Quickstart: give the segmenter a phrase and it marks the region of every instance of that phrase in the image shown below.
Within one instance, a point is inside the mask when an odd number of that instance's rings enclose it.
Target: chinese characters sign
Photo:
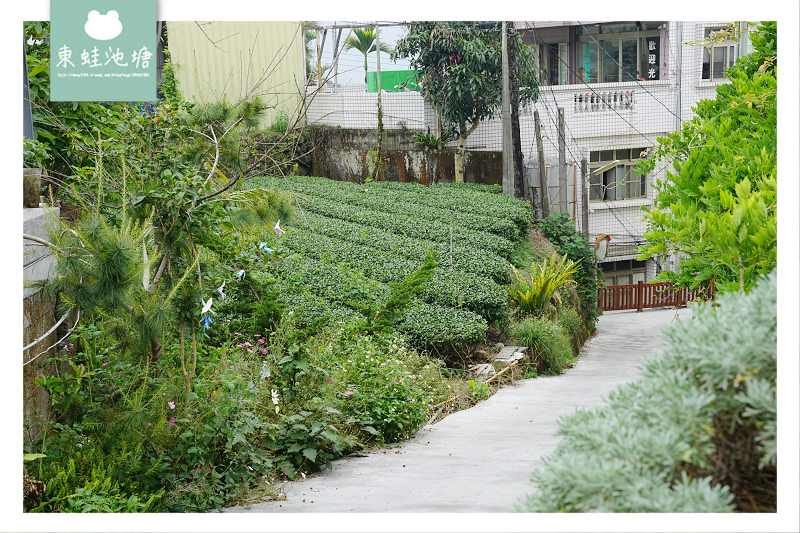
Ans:
[[[51,0],[51,71],[51,101],[156,101],[157,36],[156,31],[156,0],[140,0],[133,2],[122,0]]]
[[[659,77],[660,47],[660,37],[647,37],[645,41],[647,45],[647,50],[646,55],[648,64],[645,67],[645,74],[644,78],[648,81],[661,79]]]

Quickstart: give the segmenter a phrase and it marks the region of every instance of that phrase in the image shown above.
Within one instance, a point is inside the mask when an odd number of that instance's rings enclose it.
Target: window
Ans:
[[[732,66],[736,58],[736,43],[727,39],[709,47],[703,47],[702,80],[720,80],[724,78],[726,70]],[[723,28],[707,28],[704,35],[707,40],[713,32],[724,31]]]
[[[622,261],[613,261],[601,263],[600,266],[603,271],[605,286],[627,285],[636,284],[640,281],[645,281],[645,269],[646,264],[644,261],[630,260],[624,260]]]
[[[656,80],[660,79],[660,28],[664,23],[616,23],[577,27],[576,69],[578,82],[593,83]]]
[[[568,83],[568,58],[567,54],[568,46],[566,42],[546,44],[540,47],[540,63],[542,67],[541,76],[542,83],[545,85],[562,85]]]
[[[590,153],[590,201],[620,200],[646,197],[646,175],[637,174],[633,169],[647,148],[636,148],[595,151]]]

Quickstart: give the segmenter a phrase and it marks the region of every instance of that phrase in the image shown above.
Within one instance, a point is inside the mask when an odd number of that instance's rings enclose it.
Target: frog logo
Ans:
[[[123,28],[118,12],[114,10],[110,10],[103,16],[98,10],[91,10],[88,14],[84,29],[87,35],[93,39],[103,41],[111,40],[117,37],[121,34]]]

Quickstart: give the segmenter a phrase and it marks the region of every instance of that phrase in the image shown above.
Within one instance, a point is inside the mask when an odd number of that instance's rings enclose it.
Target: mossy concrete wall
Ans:
[[[377,132],[372,130],[325,128],[313,128],[312,136],[314,147],[312,175],[362,183],[371,175],[377,154]],[[454,152],[447,148],[441,150],[425,149],[417,143],[411,130],[385,130],[383,134],[380,160],[383,166],[383,179],[387,181],[414,182],[430,185],[439,182],[453,182],[455,175]],[[468,151],[464,180],[469,183],[502,184],[502,152]]]

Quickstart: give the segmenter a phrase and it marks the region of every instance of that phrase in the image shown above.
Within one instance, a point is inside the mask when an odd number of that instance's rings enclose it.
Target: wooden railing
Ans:
[[[713,295],[713,288],[698,287],[692,290],[685,288],[675,289],[671,282],[647,283],[640,281],[633,285],[622,285],[605,287],[600,290],[598,304],[601,309],[605,311],[635,309],[640,312],[646,308],[669,307],[683,307],[688,302],[698,298],[711,299]]]

